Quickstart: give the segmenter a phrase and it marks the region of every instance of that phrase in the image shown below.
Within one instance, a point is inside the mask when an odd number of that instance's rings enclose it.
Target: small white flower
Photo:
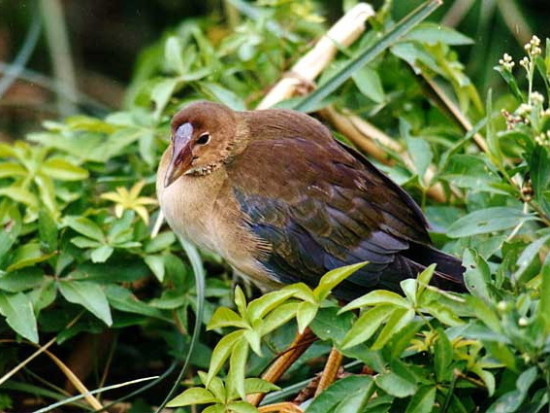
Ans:
[[[536,91],[531,93],[531,102],[534,104],[542,104],[544,101],[544,96],[538,92],[537,93]]]
[[[528,320],[524,317],[520,317],[518,321],[518,325],[521,327],[523,327],[527,326],[528,322]]]
[[[532,110],[533,109],[532,105],[526,103],[522,103],[518,108],[516,111],[518,115],[523,116],[525,116],[529,114]]]
[[[528,57],[523,57],[519,62],[519,64],[528,70],[529,70],[529,67],[530,61]]]

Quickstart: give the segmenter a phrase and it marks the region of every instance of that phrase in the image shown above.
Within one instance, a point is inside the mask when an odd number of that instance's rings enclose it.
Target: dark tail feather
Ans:
[[[432,279],[431,283],[440,288],[453,291],[462,292],[466,292],[463,275],[465,268],[460,260],[454,257],[444,253],[430,246],[426,245],[411,243],[410,248],[402,253],[406,257],[409,264],[413,267],[417,266],[422,269],[432,264],[436,263],[436,270]]]

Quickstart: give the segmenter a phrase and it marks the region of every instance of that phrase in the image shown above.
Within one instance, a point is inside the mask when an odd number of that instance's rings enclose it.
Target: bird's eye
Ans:
[[[202,145],[208,144],[210,140],[210,135],[207,133],[205,133],[200,136],[199,137],[196,142],[197,144]]]

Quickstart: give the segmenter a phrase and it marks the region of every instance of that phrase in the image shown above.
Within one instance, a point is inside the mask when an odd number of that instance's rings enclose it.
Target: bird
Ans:
[[[460,260],[433,247],[429,236],[427,220],[411,196],[353,148],[335,139],[329,129],[316,119],[304,113],[285,109],[235,111],[222,104],[208,101],[196,101],[184,107],[172,117],[171,140],[159,163],[156,184],[157,195],[162,212],[170,227],[180,236],[198,246],[223,257],[236,273],[255,284],[263,291],[275,290],[286,284],[303,282],[314,288],[327,271],[347,265],[362,262],[367,264],[347,278],[332,292],[340,300],[351,300],[375,289],[400,290],[400,281],[413,277],[433,263],[437,265],[431,283],[441,289],[464,292],[464,268]]]

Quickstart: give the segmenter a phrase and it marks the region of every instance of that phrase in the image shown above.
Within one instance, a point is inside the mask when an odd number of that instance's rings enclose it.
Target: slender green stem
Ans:
[[[442,4],[441,0],[429,0],[413,11],[399,22],[394,25],[392,29],[379,39],[376,43],[369,47],[348,63],[325,83],[303,99],[293,109],[305,112],[314,110],[319,103],[333,92],[355,73],[358,70],[372,61],[395,43],[426,18],[438,7]]]

